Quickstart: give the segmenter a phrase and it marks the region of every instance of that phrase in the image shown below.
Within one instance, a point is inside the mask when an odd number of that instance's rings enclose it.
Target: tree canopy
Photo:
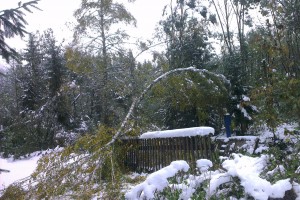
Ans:
[[[5,40],[7,38],[11,38],[17,36],[23,37],[28,33],[26,30],[27,21],[25,19],[25,12],[32,12],[32,9],[36,9],[40,10],[37,6],[39,0],[34,0],[24,3],[20,2],[18,3],[18,7],[10,9],[0,11],[0,55],[8,62],[12,57],[12,59],[16,59],[18,58],[18,54],[15,49],[7,44]]]

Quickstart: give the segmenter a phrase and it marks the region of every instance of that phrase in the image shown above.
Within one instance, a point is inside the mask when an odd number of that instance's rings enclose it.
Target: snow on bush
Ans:
[[[214,196],[218,198],[218,192],[223,184],[233,184],[234,181],[239,180],[240,187],[243,188],[244,194],[259,200],[267,200],[270,198],[284,198],[285,192],[293,188],[297,194],[300,189],[299,184],[295,183],[291,184],[290,179],[279,180],[273,184],[262,178],[260,176],[266,168],[268,161],[268,155],[262,155],[259,157],[251,157],[238,154],[232,154],[233,158],[225,160],[222,164],[223,170],[209,171],[209,168],[213,166],[212,161],[205,159],[201,159],[197,161],[197,167],[201,174],[199,175],[188,175],[186,179],[182,179],[182,182],[177,184],[169,184],[168,179],[174,176],[180,171],[187,171],[189,168],[188,164],[184,161],[175,161],[171,163],[171,165],[151,174],[144,182],[136,186],[130,191],[126,193],[125,198],[130,200],[145,199],[153,199],[156,193],[159,193],[168,187],[173,189],[179,191],[179,199],[187,200],[196,195],[197,188],[202,187],[206,194],[204,198],[210,199],[210,197]],[[209,182],[203,182],[207,180]]]
[[[197,167],[200,171],[201,173],[205,172],[214,165],[212,163],[210,160],[204,159],[199,159],[201,160],[197,160]]]
[[[140,184],[136,186],[130,191],[125,194],[125,198],[128,199],[132,200],[145,199],[153,199],[155,194],[155,192],[157,192],[161,191],[169,185],[168,178],[175,176],[178,172],[182,171],[186,172],[189,170],[189,166],[186,161],[173,161],[169,166],[165,167],[158,171],[153,173],[150,175],[148,177],[145,181]]]
[[[233,159],[229,160],[225,160],[222,164],[222,167],[227,171],[212,178],[210,182],[210,188],[209,193],[211,194],[215,193],[219,186],[225,182],[229,182],[232,177],[236,177],[240,180],[245,192],[255,198],[255,199],[266,200],[270,197],[273,198],[283,198],[286,191],[292,189],[292,184],[290,183],[290,179],[280,180],[273,185],[266,180],[261,178],[260,175],[265,168],[267,164],[268,156],[264,155],[255,158],[241,155],[239,154],[233,154]]]

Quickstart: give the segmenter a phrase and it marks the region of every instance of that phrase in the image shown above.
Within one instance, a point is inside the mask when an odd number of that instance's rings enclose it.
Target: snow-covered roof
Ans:
[[[200,135],[201,136],[209,135],[210,134],[214,134],[215,132],[214,128],[210,127],[206,127],[202,126],[204,127],[196,127],[180,129],[169,130],[159,131],[147,132],[143,134],[138,138],[142,139],[159,138],[183,137],[187,137]]]

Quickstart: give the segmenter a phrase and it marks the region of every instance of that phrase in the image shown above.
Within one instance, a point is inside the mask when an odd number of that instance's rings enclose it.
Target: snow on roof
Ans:
[[[169,130],[159,131],[147,132],[143,134],[138,138],[142,139],[159,138],[183,137],[187,137],[196,136],[198,135],[203,136],[211,134],[214,134],[215,132],[214,128],[210,127],[206,127],[202,126],[204,127],[196,127],[180,129]]]

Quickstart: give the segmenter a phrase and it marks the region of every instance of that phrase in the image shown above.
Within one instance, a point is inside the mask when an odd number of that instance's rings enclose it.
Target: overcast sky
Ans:
[[[81,0],[41,0],[37,6],[43,11],[33,10],[33,14],[29,13],[26,14],[26,19],[29,24],[26,28],[30,32],[35,32],[38,30],[41,32],[49,28],[53,29],[55,34],[58,41],[62,41],[64,38],[68,43],[72,38],[72,32],[70,28],[70,24],[75,22],[73,15],[74,10],[80,7]],[[129,10],[137,20],[137,28],[131,28],[130,35],[134,37],[141,37],[144,39],[151,39],[153,35],[154,31],[156,25],[160,19],[162,14],[163,7],[171,1],[169,0],[137,0],[133,3],[127,4],[128,0],[118,0],[119,2],[123,2]],[[6,9],[13,8],[17,6],[20,0],[1,0],[0,10]],[[14,47],[18,49],[24,48],[26,43],[18,38],[14,38],[9,40],[9,44]],[[22,0],[23,3],[30,0]]]

